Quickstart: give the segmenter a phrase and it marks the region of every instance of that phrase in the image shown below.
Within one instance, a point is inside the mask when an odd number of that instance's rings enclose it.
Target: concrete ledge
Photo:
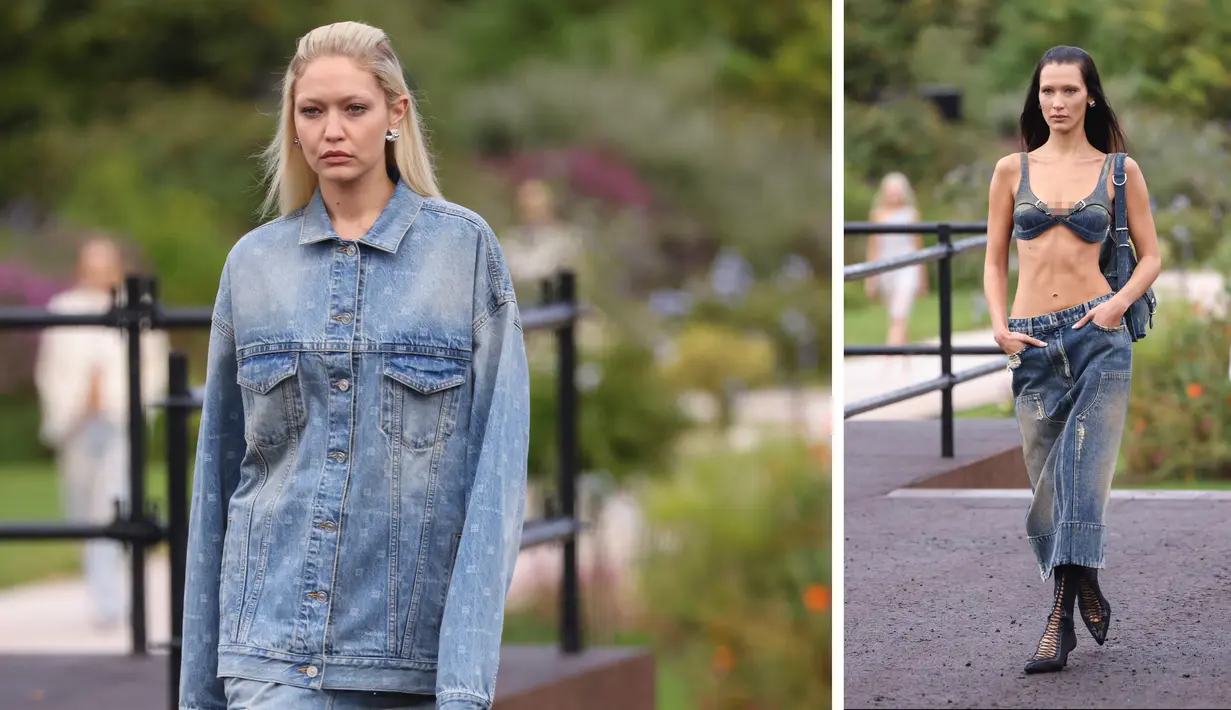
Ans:
[[[918,480],[909,484],[909,488],[971,489],[1021,489],[1029,492],[1029,480],[1019,439],[1015,442],[1005,441],[1003,449],[987,453],[977,458],[955,465],[955,467]]]
[[[590,649],[578,655],[562,655],[555,646],[506,646],[502,653],[502,664],[494,710],[654,710],[656,676],[653,657],[648,651],[638,648],[605,647]]]
[[[647,650],[633,647],[595,647],[574,655],[562,655],[554,645],[506,645],[503,649],[494,710],[654,710],[655,704],[655,668],[652,655]],[[5,710],[80,710],[85,708],[137,710],[167,710],[169,701],[167,656],[161,653],[142,657],[115,655],[0,655],[0,706]]]
[[[882,496],[901,488],[1029,488],[1029,480],[1025,470],[1019,430],[1015,419],[990,418],[986,419],[960,418],[954,421],[955,455],[951,458],[941,457],[940,424],[939,420],[897,420],[847,421],[845,432],[845,486],[847,498]]]

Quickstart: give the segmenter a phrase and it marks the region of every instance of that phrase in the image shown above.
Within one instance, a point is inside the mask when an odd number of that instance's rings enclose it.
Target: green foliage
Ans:
[[[1049,47],[1064,44],[1080,46],[1093,54],[1103,77],[1133,75],[1142,78],[1142,100],[1204,120],[1224,116],[1231,107],[1231,42],[1231,6],[1197,0],[1090,0],[1078,3],[1060,0],[1005,3],[992,0],[865,0],[845,7],[845,73],[848,95],[865,102],[889,91],[909,88],[922,77],[916,71],[937,55],[930,52],[921,57],[917,50],[930,44],[947,57],[965,59],[947,73],[923,78],[967,86],[960,75],[969,67],[978,67],[987,76],[980,84],[990,91],[1024,91],[1035,64]],[[938,27],[961,32],[948,35],[953,41],[940,45],[927,38]]]
[[[581,443],[580,464],[583,471],[603,471],[618,483],[637,475],[664,474],[672,460],[674,442],[688,428],[688,421],[677,407],[678,391],[656,368],[651,350],[630,339],[621,339],[595,353],[586,353],[578,372],[580,417],[579,434]],[[558,470],[557,403],[557,377],[552,365],[534,367],[531,377],[531,436],[528,473],[534,479],[554,481]]]
[[[963,136],[945,123],[936,108],[930,103],[911,98],[875,105],[846,104],[846,129],[847,159],[860,170],[863,179],[878,180],[887,172],[898,171],[905,173],[912,181],[933,183],[943,178],[950,170],[969,161],[973,156],[970,144],[962,140]]]
[[[1224,186],[1231,175],[1227,129],[1221,120],[1231,109],[1231,46],[1224,35],[1231,30],[1226,3],[1156,0],[1001,3],[990,0],[871,0],[846,7],[847,148],[849,184],[869,185],[891,170],[903,170],[914,184],[924,220],[986,220],[988,182],[995,160],[1019,149],[1018,124],[1031,74],[1046,49],[1063,44],[1081,46],[1095,58],[1106,94],[1128,136],[1130,152],[1143,169],[1155,208],[1155,217],[1166,264],[1176,264],[1187,253],[1190,265],[1217,262],[1224,237],[1221,216],[1230,206]],[[942,123],[922,91],[930,84],[946,84],[962,92],[963,121]],[[851,219],[866,219],[866,199],[847,198]],[[978,269],[954,273],[960,283],[977,286]]]
[[[24,392],[11,392],[0,398],[0,464],[15,464],[49,460],[52,454],[39,440],[40,418],[37,396],[31,391]]]
[[[691,463],[674,478],[655,483],[644,502],[652,539],[639,576],[650,627],[657,629],[661,650],[680,660],[685,672],[703,692],[698,706],[722,710],[753,707],[828,707],[831,682],[830,538],[831,528],[828,450],[821,448],[810,451],[799,441],[772,442],[747,452],[719,451]]]
[[[754,387],[769,381],[774,369],[774,354],[771,342],[765,337],[714,324],[690,323],[676,335],[672,343],[673,355],[667,364],[666,379],[680,390],[699,390],[709,394],[724,403],[722,420],[725,426],[729,415],[725,405],[730,387]]]
[[[735,246],[763,272],[776,267],[784,253],[807,241],[827,251],[830,203],[816,198],[829,192],[828,152],[818,139],[766,112],[714,104],[713,66],[702,58],[680,57],[650,67],[593,69],[582,66],[534,63],[506,78],[474,86],[463,95],[455,113],[457,127],[472,145],[496,135],[502,143],[532,149],[572,144],[595,145],[622,157],[653,190],[658,239],[707,240]]]
[[[501,235],[516,221],[510,176],[485,161],[495,133],[513,152],[580,148],[613,157],[652,192],[650,204],[632,207],[587,197],[560,178],[561,216],[589,230],[594,261],[583,270],[581,289],[601,310],[634,312],[653,288],[689,288],[721,247],[735,248],[768,280],[789,253],[808,259],[816,278],[785,290],[760,284],[744,309],[721,315],[744,329],[754,320],[778,345],[777,360],[789,362],[794,348],[775,323],[787,300],[799,298],[815,332],[828,333],[829,200],[828,131],[829,47],[829,3],[816,0],[804,3],[574,0],[415,0],[314,0],[308,3],[230,0],[202,4],[151,0],[99,0],[70,4],[17,0],[0,6],[0,210],[29,204],[48,226],[19,235],[20,243],[45,245],[45,255],[18,246],[15,255],[49,274],[67,275],[72,236],[51,238],[72,228],[104,228],[136,248],[159,279],[163,299],[178,305],[208,305],[214,298],[220,265],[237,238],[256,225],[262,186],[255,156],[272,134],[280,80],[297,38],[314,26],[343,19],[364,20],[387,30],[422,105],[446,196],[483,213]],[[582,393],[585,467],[624,476],[664,468],[673,437],[683,428],[672,388],[662,381],[643,343],[655,341],[658,322],[643,318],[622,323],[617,335],[640,343],[595,351],[589,364],[607,372],[595,390]],[[535,372],[533,465],[550,474],[554,378]],[[199,364],[205,343],[201,333],[176,332],[173,343]]]
[[[1231,381],[1227,359],[1231,356],[1231,320],[1217,315],[1193,313],[1185,304],[1164,309],[1155,318],[1160,327],[1134,347],[1134,371],[1127,425],[1122,446],[1125,480],[1137,483],[1231,479]]]

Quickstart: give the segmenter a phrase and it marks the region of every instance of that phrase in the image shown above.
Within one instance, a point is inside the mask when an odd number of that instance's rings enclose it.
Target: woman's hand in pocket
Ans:
[[[1027,346],[1032,345],[1039,347],[1046,347],[1046,343],[1036,338],[1022,333],[1005,330],[997,330],[994,337],[997,344],[1007,356],[1023,351]]]

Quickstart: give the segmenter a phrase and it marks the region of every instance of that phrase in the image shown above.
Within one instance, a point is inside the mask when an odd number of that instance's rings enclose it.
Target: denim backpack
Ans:
[[[1110,229],[1101,246],[1099,261],[1101,270],[1114,291],[1118,292],[1129,280],[1137,263],[1135,251],[1131,243],[1127,217],[1124,161],[1127,153],[1119,152],[1114,155],[1113,180],[1115,187],[1114,206],[1115,216],[1114,233]],[[1152,286],[1126,310],[1124,318],[1133,342],[1145,337],[1147,325],[1153,329],[1153,317],[1157,308],[1157,301]]]

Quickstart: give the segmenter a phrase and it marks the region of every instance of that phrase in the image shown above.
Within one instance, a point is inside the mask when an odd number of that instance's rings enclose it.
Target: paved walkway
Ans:
[[[1107,645],[1098,647],[1078,621],[1078,645],[1063,673],[1028,676],[1021,671],[1042,631],[1051,598],[1051,581],[1041,581],[1022,530],[1026,501],[1016,498],[920,498],[887,496],[892,482],[876,491],[849,487],[845,510],[845,706],[869,708],[988,708],[1220,708],[1231,699],[1231,554],[1231,500],[1173,501],[1112,499],[1109,508],[1108,568],[1100,574],[1103,590],[1114,608]]]
[[[1107,568],[1100,573],[1103,590],[1114,608],[1107,645],[1098,647],[1078,621],[1078,645],[1062,673],[1028,676],[1022,672],[1045,625],[1053,582],[1041,580],[1023,530],[1026,501],[1021,490],[962,492],[904,488],[916,474],[894,465],[877,465],[876,448],[888,433],[860,438],[854,427],[883,425],[870,419],[917,419],[939,415],[939,394],[931,394],[848,420],[845,500],[845,705],[863,708],[1111,708],[1225,708],[1231,693],[1231,558],[1231,496],[1221,495],[1168,496],[1117,491],[1108,507]],[[938,358],[916,357],[912,374],[884,370],[878,358],[846,359],[847,403],[939,375]],[[1168,272],[1154,286],[1161,300],[1185,299],[1212,310],[1225,306],[1222,279],[1218,274]],[[1009,374],[1004,371],[955,387],[955,406],[960,409],[1009,399]],[[958,334],[955,343],[990,344],[991,331]],[[955,371],[1001,356],[955,358]],[[958,459],[969,455],[973,440],[958,439]],[[964,419],[963,427],[995,423]]]
[[[904,387],[940,377],[940,358],[936,356],[903,356],[893,357],[867,356],[844,358],[844,405],[850,404]],[[953,389],[955,411],[1004,401],[1011,396],[1009,371],[1005,370],[960,384]],[[935,392],[910,399],[856,416],[851,420],[888,419],[893,420],[934,418],[940,415],[941,395]],[[954,345],[995,346],[991,329],[953,333]],[[992,362],[1006,362],[1003,355],[983,356],[954,356],[953,373]],[[934,345],[940,343],[938,338],[921,342]]]

